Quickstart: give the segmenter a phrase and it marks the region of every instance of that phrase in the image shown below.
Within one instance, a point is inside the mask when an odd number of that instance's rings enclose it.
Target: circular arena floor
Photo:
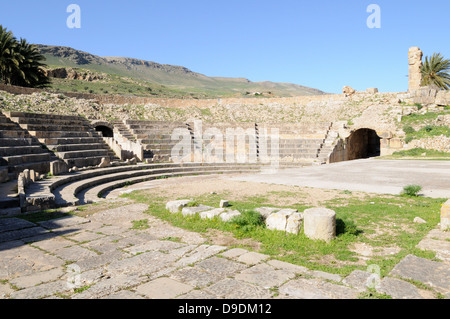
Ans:
[[[450,198],[450,161],[418,160],[382,160],[373,158],[368,159],[340,162],[327,165],[287,169],[281,169],[267,173],[249,174],[231,177],[235,180],[298,186],[356,191],[385,194],[400,194],[404,186],[413,184],[423,186],[420,195],[436,198]]]

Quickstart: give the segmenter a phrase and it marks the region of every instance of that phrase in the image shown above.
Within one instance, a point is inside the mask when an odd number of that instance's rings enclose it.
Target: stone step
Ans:
[[[57,206],[75,205],[79,204],[79,200],[75,196],[85,189],[98,185],[116,181],[139,177],[148,176],[159,174],[176,175],[183,172],[200,173],[207,170],[221,171],[222,172],[236,168],[236,166],[229,165],[229,166],[222,165],[217,167],[217,170],[211,169],[215,166],[180,167],[151,169],[145,169],[107,174],[99,176],[95,176],[60,186],[53,191],[56,200]]]
[[[94,131],[29,131],[29,133],[39,139],[46,138],[74,138],[93,137],[100,137],[98,133]]]
[[[51,154],[49,153],[44,153],[40,154],[29,154],[25,155],[7,156],[3,156],[3,158],[8,164],[8,166],[15,166],[27,163],[35,162],[39,162],[50,161],[51,159]]]
[[[77,196],[81,205],[86,204],[98,202],[103,200],[103,197],[106,193],[118,188],[143,182],[164,178],[189,176],[201,174],[202,175],[209,175],[221,173],[231,174],[244,173],[251,173],[258,169],[253,168],[240,167],[242,168],[237,168],[219,171],[215,170],[191,171],[185,171],[174,173],[164,173],[141,176],[128,178],[101,184],[97,186],[89,188],[80,192]]]
[[[107,145],[103,143],[85,143],[83,144],[73,144],[53,145],[47,145],[49,149],[50,149],[56,152],[68,152],[86,150],[91,150],[108,149]]]
[[[20,130],[20,128],[16,125],[18,124],[12,123],[0,123],[0,130],[4,131],[15,130]]]
[[[20,206],[19,205],[19,199],[17,198],[13,198],[10,197],[6,198],[0,198],[0,209],[6,209],[16,207]]]
[[[161,125],[153,126],[137,124],[130,124],[132,125],[128,125],[128,128],[133,131],[139,131],[147,133],[148,132],[149,134],[163,132],[170,132],[177,128],[180,128],[187,129],[187,125],[175,125],[177,124],[171,125]]]
[[[0,138],[0,147],[6,147],[10,146],[14,147],[25,146],[40,146],[40,145],[35,139],[31,138]]]
[[[95,156],[76,158],[64,159],[64,160],[70,168],[75,166],[79,168],[86,167],[96,166],[99,165],[104,157],[108,157],[108,155],[103,155],[105,156]]]
[[[31,132],[33,131],[48,132],[52,131],[53,132],[57,131],[70,132],[87,132],[90,130],[88,127],[79,125],[62,125],[42,124],[19,124],[22,128]]]
[[[166,144],[175,145],[180,142],[180,139],[172,140],[171,138],[161,139],[150,139],[144,138],[146,139],[141,139],[138,141],[142,144],[147,145],[153,145]]]
[[[49,172],[50,170],[50,162],[53,160],[44,160],[46,161],[34,162],[30,162],[7,167],[10,174],[11,172],[13,176],[13,178],[17,178],[18,175],[26,169],[33,170],[40,173],[41,174],[45,174]]]
[[[5,115],[9,117],[10,118],[14,117],[15,118],[32,118],[53,119],[71,119],[76,120],[83,119],[82,117],[75,115],[71,116],[71,115],[47,114],[48,113],[30,113],[24,112],[13,111],[9,112],[5,112]]]
[[[0,130],[0,138],[26,138],[30,137],[30,135],[27,131],[23,130]]]
[[[13,156],[29,154],[37,154],[48,153],[48,150],[45,149],[39,145],[35,145],[37,146],[14,146],[0,147],[0,156]],[[1,144],[1,139],[0,141],[0,146]]]
[[[287,159],[285,158],[302,159],[310,159],[317,158],[317,153],[313,154],[312,153],[308,154],[284,154],[286,155],[280,154],[280,160]]]
[[[75,119],[69,119],[63,118],[65,119],[44,118],[22,117],[11,117],[10,120],[21,125],[49,125],[72,126],[79,126],[90,127],[89,122],[81,118]]]
[[[131,130],[132,134],[136,136],[139,139],[171,139],[173,131],[174,130],[168,130],[155,132],[151,132],[144,130]]]
[[[107,156],[108,152],[108,149],[94,149],[90,150],[71,151],[67,152],[58,152],[57,155],[62,159],[70,159],[88,157],[96,157]]]
[[[98,137],[72,137],[50,138],[40,138],[39,141],[44,144],[49,145],[60,145],[81,144],[98,144],[103,143],[103,139],[102,138],[97,136]]]
[[[172,136],[168,134],[158,135],[157,135],[137,134],[133,133],[137,140],[163,140],[170,141],[172,140]]]
[[[126,120],[125,123],[127,125],[137,125],[135,124],[144,125],[151,125],[149,126],[156,125],[177,125],[182,126],[187,124],[183,122],[179,122],[161,121],[141,120]]]

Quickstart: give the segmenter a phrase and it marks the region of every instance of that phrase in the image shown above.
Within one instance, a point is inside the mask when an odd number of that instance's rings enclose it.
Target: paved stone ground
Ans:
[[[417,184],[423,187],[421,194],[428,197],[439,198],[450,198],[450,161],[416,160],[383,160],[371,158],[359,160],[340,162],[327,165],[287,169],[282,169],[273,173],[241,175],[233,178],[235,180],[290,185],[366,192],[399,195],[405,185]]]
[[[0,299],[12,298],[17,299],[60,298],[83,299],[169,299],[173,298],[190,299],[261,299],[312,298],[353,299],[365,291],[368,284],[395,298],[435,298],[438,294],[450,299],[449,234],[434,230],[420,244],[423,248],[436,250],[443,261],[437,262],[410,255],[403,259],[388,276],[380,280],[372,271],[355,271],[345,278],[338,275],[317,271],[276,260],[266,255],[242,249],[207,244],[201,235],[174,227],[156,218],[143,213],[148,207],[143,204],[129,203],[125,206],[103,210],[86,217],[72,216],[34,223],[17,218],[0,218]],[[131,229],[132,221],[147,219],[149,228],[143,230]],[[411,282],[422,282],[428,289]]]

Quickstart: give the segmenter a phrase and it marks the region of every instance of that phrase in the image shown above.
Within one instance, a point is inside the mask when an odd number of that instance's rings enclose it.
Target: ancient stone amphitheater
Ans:
[[[402,137],[396,126],[397,119],[405,112],[405,101],[413,102],[418,99],[437,99],[436,92],[398,93],[381,94],[374,90],[349,94],[308,97],[269,99],[224,99],[219,101],[197,100],[149,101],[165,106],[173,104],[182,105],[186,103],[202,108],[229,110],[234,107],[240,110],[254,109],[258,116],[232,114],[238,120],[228,121],[202,121],[201,117],[182,120],[138,120],[126,115],[123,119],[110,120],[92,115],[90,109],[72,115],[49,112],[42,113],[4,109],[0,114],[0,217],[38,210],[90,203],[101,200],[104,194],[116,188],[153,179],[177,176],[220,173],[234,173],[296,166],[319,165],[333,162],[388,154],[403,147]],[[299,117],[283,118],[292,110],[300,111]],[[99,105],[106,108],[115,101],[98,101]],[[264,104],[270,111],[264,115],[260,107]],[[17,88],[2,88],[11,92]],[[288,109],[278,108],[288,104]],[[12,92],[26,94],[33,92]]]

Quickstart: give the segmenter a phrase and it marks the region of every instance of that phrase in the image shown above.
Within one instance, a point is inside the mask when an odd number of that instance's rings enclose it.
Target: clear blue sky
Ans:
[[[184,66],[192,70],[209,76],[244,77],[254,81],[264,81],[289,82],[316,88],[332,93],[341,93],[343,85],[349,85],[358,90],[364,90],[369,87],[377,87],[383,92],[398,92],[408,90],[408,69],[407,54],[410,46],[419,46],[427,56],[440,51],[445,57],[450,58],[449,24],[450,0],[430,0],[426,1],[410,0],[316,0],[312,1],[294,0],[261,1],[249,0],[193,0],[189,1],[171,0],[160,1],[144,0],[117,1],[113,0],[22,0],[12,1],[2,0],[0,8],[0,24],[12,31],[18,39],[22,37],[33,43],[68,46],[102,56],[125,56],[168,64]],[[73,3],[81,7],[81,29],[69,29],[65,23],[69,15],[65,9]],[[369,29],[366,23],[369,14],[366,9],[372,3],[381,7],[381,28]]]

